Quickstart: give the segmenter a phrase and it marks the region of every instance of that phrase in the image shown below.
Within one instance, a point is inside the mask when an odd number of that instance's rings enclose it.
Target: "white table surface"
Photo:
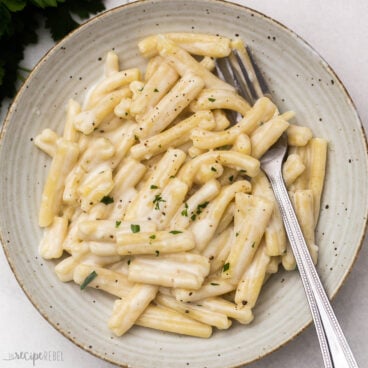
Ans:
[[[364,0],[301,0],[297,1],[287,0],[234,0],[237,2],[262,12],[274,18],[292,29],[312,45],[332,67],[345,85],[355,102],[366,130],[368,125],[368,2]],[[65,338],[46,322],[28,300],[17,283],[10,269],[3,252],[0,250],[0,367],[9,368],[33,367],[32,361],[18,360],[5,360],[12,354],[19,352],[34,352],[53,351],[60,352],[58,356],[59,361],[36,361],[34,366],[62,368],[68,367],[89,368],[110,368],[114,366],[93,356],[79,348]],[[355,265],[346,282],[333,302],[334,308],[358,361],[361,367],[368,367],[368,282],[368,252],[366,239]],[[291,342],[274,353],[257,362],[250,364],[249,368],[277,368],[290,367],[307,368],[322,367],[322,362],[314,328],[310,327]],[[42,30],[39,44],[28,48],[22,65],[31,68],[53,44],[47,33]],[[107,9],[130,1],[106,0]],[[8,105],[4,104],[0,116],[0,123],[3,119]]]

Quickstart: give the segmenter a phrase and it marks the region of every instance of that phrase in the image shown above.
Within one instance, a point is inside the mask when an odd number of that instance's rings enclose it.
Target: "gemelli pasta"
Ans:
[[[252,106],[237,91],[214,73],[214,58],[227,57],[234,47],[241,49],[242,45],[225,37],[204,34],[170,33],[150,36],[140,41],[138,47],[143,57],[149,58],[144,72],[137,68],[120,69],[118,55],[111,51],[107,54],[103,74],[81,103],[71,99],[67,106],[64,131],[58,133],[46,128],[35,139],[35,144],[52,159],[42,195],[39,214],[39,226],[45,230],[38,250],[44,259],[61,259],[54,269],[62,282],[74,281],[83,290],[90,286],[113,295],[115,302],[107,323],[113,334],[122,335],[135,325],[182,334],[207,338],[211,336],[213,328],[228,329],[234,321],[248,325],[253,319],[253,310],[265,281],[282,266],[285,270],[294,270],[295,263],[275,198],[267,178],[260,168],[260,158],[285,131],[288,136],[289,154],[283,168],[283,175],[314,262],[318,259],[318,247],[315,243],[314,231],[318,218],[326,165],[327,142],[320,138],[314,138],[310,129],[290,123],[293,113],[280,114],[276,105],[268,97],[261,97]],[[227,116],[229,110],[238,114],[237,124],[231,124]]]

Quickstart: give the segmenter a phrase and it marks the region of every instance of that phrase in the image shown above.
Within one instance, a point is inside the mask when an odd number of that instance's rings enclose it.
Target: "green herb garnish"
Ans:
[[[185,201],[184,208],[184,210],[182,210],[181,215],[187,217],[188,217],[188,205]]]
[[[121,221],[116,221],[115,224],[115,228],[119,228],[120,224],[121,226]]]
[[[158,189],[158,186],[154,185],[152,185],[151,184],[150,189]]]
[[[176,230],[171,230],[173,231],[169,231],[169,233],[174,234],[174,235],[182,233],[182,231]]]
[[[131,230],[133,233],[137,233],[140,232],[140,225],[136,224],[131,224]]]
[[[162,202],[166,202],[166,200],[162,199],[161,194],[158,194],[157,196],[156,194],[152,202],[152,203],[156,205],[155,206],[154,209],[156,210],[160,210],[160,203]]]
[[[156,256],[157,257],[158,257],[160,253],[157,249],[155,252]]]
[[[224,264],[223,268],[223,272],[224,272],[228,271],[230,267],[230,263],[225,263],[227,264]]]
[[[157,237],[155,236],[157,235],[153,234],[149,236],[150,239],[154,239]]]
[[[202,213],[202,210],[206,208],[209,203],[207,200],[206,202],[204,202],[198,205],[196,210],[196,214],[198,215]]]
[[[209,98],[207,99],[211,102],[215,102],[217,100],[214,98]]]
[[[218,286],[220,284],[211,282],[210,284],[213,286]]]
[[[215,167],[211,166],[211,171],[216,172],[217,172],[217,169]]]
[[[114,202],[114,199],[112,197],[108,196],[104,196],[101,200],[101,202],[105,204],[106,205],[110,204]]]
[[[156,88],[152,91],[154,92],[158,92],[160,91]]]
[[[81,285],[80,284],[80,289],[83,290],[99,275],[94,271],[92,271],[85,279]]]

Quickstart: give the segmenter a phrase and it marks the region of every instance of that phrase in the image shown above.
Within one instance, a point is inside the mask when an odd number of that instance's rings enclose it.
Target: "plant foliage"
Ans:
[[[55,41],[59,40],[71,31],[77,27],[79,23],[75,20],[75,16],[84,19],[105,9],[104,5],[102,0],[0,0],[0,104],[5,97],[12,98],[16,91],[16,83],[19,76],[19,65],[23,58],[25,46],[38,41],[38,36],[37,32],[42,23],[50,31],[52,36]]]

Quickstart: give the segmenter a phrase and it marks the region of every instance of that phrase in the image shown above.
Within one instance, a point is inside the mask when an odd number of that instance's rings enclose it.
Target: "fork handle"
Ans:
[[[287,234],[294,254],[313,317],[323,356],[325,367],[342,368],[358,368],[356,361],[339,324],[316,270],[311,257],[292,205],[282,177],[281,170],[273,176],[268,174],[269,179],[275,194],[281,213]]]

